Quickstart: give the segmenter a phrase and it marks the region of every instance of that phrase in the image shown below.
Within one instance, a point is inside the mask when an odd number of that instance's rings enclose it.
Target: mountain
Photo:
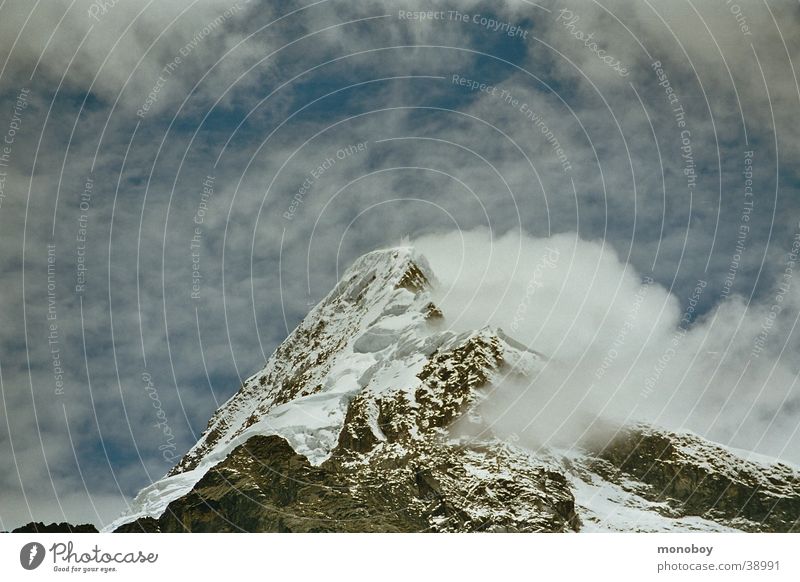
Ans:
[[[79,524],[77,525],[66,522],[53,523],[45,525],[43,522],[30,522],[12,530],[11,533],[98,533],[96,527],[91,524]]]
[[[797,468],[743,454],[688,433],[677,433],[642,424],[614,428],[571,449],[533,449],[497,437],[480,415],[481,404],[508,379],[530,381],[549,361],[492,326],[465,333],[452,332],[430,295],[436,279],[425,259],[406,247],[375,251],[359,258],[325,299],[317,305],[257,372],[214,414],[200,440],[164,478],[141,490],[125,514],[104,531],[192,532],[251,531],[302,532],[337,531],[391,532],[428,531],[566,532],[575,531],[796,531],[800,525],[800,473]]]

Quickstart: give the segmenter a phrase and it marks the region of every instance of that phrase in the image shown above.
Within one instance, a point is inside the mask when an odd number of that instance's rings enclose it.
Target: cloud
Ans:
[[[540,374],[523,382],[513,374],[505,378],[483,407],[487,418],[499,434],[518,433],[535,445],[575,443],[587,434],[598,416],[603,421],[626,422],[642,420],[675,429],[688,429],[730,446],[760,452],[797,462],[798,438],[795,412],[800,401],[795,382],[799,370],[793,355],[800,346],[800,337],[793,324],[800,312],[800,292],[790,276],[787,286],[773,289],[772,301],[748,304],[744,297],[733,296],[695,321],[698,300],[708,291],[708,282],[700,279],[688,297],[676,297],[647,275],[640,274],[601,241],[584,241],[572,232],[548,238],[534,238],[514,231],[495,237],[485,230],[425,236],[414,244],[428,259],[440,282],[435,298],[452,328],[462,330],[494,325],[549,358]],[[779,306],[780,320],[769,314]]]
[[[238,40],[237,25],[253,5],[247,0],[206,0],[202,2],[183,0],[166,4],[157,2],[96,2],[92,0],[78,0],[69,4],[62,2],[39,3],[34,7],[23,1],[13,0],[4,4],[0,35],[0,56],[6,64],[2,79],[7,85],[24,84],[39,79],[55,88],[63,78],[63,90],[79,92],[91,89],[95,94],[111,103],[128,84],[135,95],[128,93],[125,97],[144,100],[164,67],[178,56],[181,74],[170,75],[172,97],[182,99],[189,87],[185,81],[205,71],[221,56],[221,49],[230,48]],[[243,51],[232,55],[232,61],[241,66],[240,57],[249,55]],[[219,92],[225,85],[217,85],[212,91]],[[268,8],[260,6],[262,12]]]

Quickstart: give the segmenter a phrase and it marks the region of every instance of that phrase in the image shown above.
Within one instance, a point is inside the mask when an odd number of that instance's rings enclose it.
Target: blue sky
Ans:
[[[708,333],[751,345],[773,301],[799,226],[797,106],[798,6],[788,1],[742,6],[751,34],[746,34],[724,2],[436,2],[324,1],[309,3],[218,0],[120,3],[93,18],[89,1],[38,3],[10,0],[0,10],[0,133],[8,134],[21,88],[31,90],[11,150],[0,210],[0,367],[3,397],[0,424],[0,530],[34,519],[108,522],[137,490],[170,468],[158,447],[170,441],[179,455],[192,445],[211,415],[264,360],[355,257],[376,247],[463,230],[487,229],[496,237],[515,231],[534,238],[571,233],[612,253],[638,274],[653,277],[679,306],[686,306],[699,278],[709,283],[691,319],[696,325],[735,304],[744,324],[729,330],[718,317]],[[797,342],[792,325],[799,305],[792,287],[768,343],[783,372],[774,398],[762,397],[764,418],[777,410],[797,410],[798,394],[785,380],[793,376]],[[47,312],[47,243],[56,245],[55,283],[57,338],[65,389],[56,394]],[[406,20],[399,10],[458,10],[469,19]],[[86,288],[75,291],[82,214],[86,214]],[[745,221],[744,169],[747,151],[753,151],[753,208]],[[776,455],[794,436],[790,416],[764,447]],[[285,216],[305,179],[329,158],[335,159],[303,194],[290,219]],[[150,374],[173,439],[166,438],[145,383]],[[494,95],[453,83],[453,74],[498,88]],[[214,179],[201,225],[195,221],[208,175]],[[659,60],[678,101],[672,103],[652,64]],[[544,130],[550,130],[570,163],[566,171]],[[596,51],[624,64],[629,74],[621,77]],[[690,189],[686,175],[688,143],[697,180]],[[79,205],[88,176],[94,185],[87,210]],[[337,159],[336,152],[360,142],[365,148]],[[527,33],[523,38],[502,33],[505,23]],[[683,106],[685,125],[679,126],[675,106]],[[157,87],[149,111],[137,115]],[[497,22],[498,31],[481,24],[483,17]],[[748,435],[768,434],[758,422]],[[182,59],[166,77],[164,66]],[[725,283],[735,261],[729,292]]]

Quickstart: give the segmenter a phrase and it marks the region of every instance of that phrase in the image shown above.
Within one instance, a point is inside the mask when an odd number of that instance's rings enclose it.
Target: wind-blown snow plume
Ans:
[[[511,233],[493,239],[486,230],[423,237],[413,243],[428,258],[441,283],[435,298],[452,326],[463,330],[489,324],[502,327],[509,335],[551,358],[544,370],[526,386],[506,382],[486,403],[484,413],[497,433],[516,433],[535,444],[571,443],[586,436],[595,417],[611,421],[644,420],[675,429],[687,429],[729,445],[795,461],[800,460],[800,442],[793,413],[800,407],[800,392],[796,386],[798,338],[793,324],[798,314],[798,294],[786,280],[757,305],[733,295],[698,317],[699,305],[718,292],[701,276],[689,297],[677,298],[650,276],[637,272],[604,243],[581,240],[576,234],[560,234],[546,239]],[[776,318],[774,303],[781,304]]]

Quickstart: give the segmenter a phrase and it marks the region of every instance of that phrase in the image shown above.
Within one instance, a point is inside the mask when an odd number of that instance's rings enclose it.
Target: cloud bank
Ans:
[[[800,248],[800,238],[787,255],[787,278],[774,289],[771,301],[750,303],[740,296],[732,296],[698,318],[696,309],[703,294],[716,292],[701,278],[687,297],[671,294],[649,274],[638,272],[601,241],[585,241],[572,232],[538,239],[515,231],[493,238],[487,229],[422,237],[414,244],[427,258],[440,281],[435,295],[453,329],[464,330],[488,325],[501,327],[507,334],[549,358],[540,374],[523,383],[512,374],[488,400],[483,411],[496,433],[520,435],[536,446],[545,444],[570,445],[595,432],[594,422],[648,421],[667,428],[692,431],[723,444],[797,462],[800,452],[796,415],[800,402],[796,386],[800,335],[794,326],[800,304],[793,263]]]

